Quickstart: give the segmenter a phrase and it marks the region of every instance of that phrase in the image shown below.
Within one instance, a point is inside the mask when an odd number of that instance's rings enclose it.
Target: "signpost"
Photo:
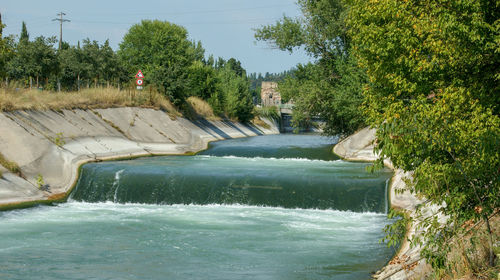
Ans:
[[[143,79],[144,77],[144,76],[141,70],[139,70],[135,77],[137,79]]]
[[[143,89],[142,85],[143,87],[144,80],[143,82],[144,76],[141,70],[139,70],[137,74],[135,76],[136,80],[137,90],[141,90]]]

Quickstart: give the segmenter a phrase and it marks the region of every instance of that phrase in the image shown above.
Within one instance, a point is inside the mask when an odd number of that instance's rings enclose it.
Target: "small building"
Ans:
[[[262,82],[261,89],[261,105],[264,106],[278,106],[282,104],[281,101],[281,96],[279,92],[277,90],[278,84],[275,82]]]

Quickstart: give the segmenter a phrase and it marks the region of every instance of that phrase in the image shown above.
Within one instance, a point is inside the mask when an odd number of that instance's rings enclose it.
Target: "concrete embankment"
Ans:
[[[119,108],[84,110],[79,109],[56,111],[17,111],[0,113],[0,152],[5,158],[18,164],[20,168],[20,174],[12,174],[0,165],[3,176],[0,180],[0,209],[6,209],[51,201],[65,198],[78,178],[78,171],[81,164],[92,161],[152,155],[187,154],[205,149],[210,141],[269,134],[278,134],[279,130],[275,122],[264,120],[269,126],[263,127],[246,125],[229,121],[212,121],[202,120],[192,121],[182,118],[172,118],[164,112],[152,109],[127,107]],[[40,190],[40,183],[50,186],[48,191]]]
[[[373,276],[376,279],[422,279],[429,270],[429,268],[425,261],[420,255],[421,247],[417,246],[410,246],[410,240],[421,230],[418,226],[420,219],[438,214],[439,221],[443,222],[445,217],[438,213],[438,206],[426,204],[409,191],[404,180],[411,178],[411,174],[407,173],[400,169],[395,168],[390,160],[386,159],[383,164],[395,171],[391,181],[390,188],[390,199],[391,207],[402,211],[413,220],[408,226],[405,239],[401,245],[398,252],[389,263]],[[356,161],[374,161],[378,159],[378,155],[374,151],[375,129],[365,128],[339,142],[334,148],[334,152],[341,157],[347,160]],[[417,206],[421,208],[420,215],[416,211]]]

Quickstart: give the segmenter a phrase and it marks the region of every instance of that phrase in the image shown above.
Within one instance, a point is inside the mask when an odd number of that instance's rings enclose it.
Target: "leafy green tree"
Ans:
[[[16,46],[16,55],[11,59],[7,65],[7,74],[15,79],[27,79],[36,78],[36,86],[40,86],[40,81],[44,81],[47,86],[49,77],[57,71],[58,67],[58,62],[56,56],[56,52],[53,46],[56,41],[55,37],[46,38],[41,35],[31,42],[21,38]]]
[[[220,57],[215,61],[215,65],[214,68],[217,69],[221,69],[225,66],[226,62],[222,57]]]
[[[214,55],[209,55],[209,57],[205,60],[204,61],[205,65],[215,68],[215,60],[213,56]]]
[[[282,20],[271,26],[265,26],[256,30],[255,37],[259,40],[263,40],[271,42],[274,47],[291,52],[295,49],[303,47],[312,56],[320,60],[320,64],[327,65],[331,63],[338,57],[347,54],[350,44],[350,38],[347,33],[347,29],[345,21],[348,6],[343,1],[325,0],[299,0],[297,2],[301,9],[303,17],[299,18],[291,18],[284,16]]]
[[[366,79],[363,71],[358,68],[354,58],[350,55],[351,51],[351,39],[348,33],[345,20],[348,8],[344,1],[324,0],[299,0],[298,3],[302,11],[303,17],[299,18],[290,18],[286,16],[275,24],[257,29],[255,35],[256,39],[270,42],[272,47],[291,52],[302,47],[311,57],[315,58],[317,67],[309,66],[302,66],[297,78],[289,78],[278,86],[284,93],[285,98],[293,100],[297,105],[294,109],[293,122],[297,124],[307,122],[310,118],[318,116],[324,118],[326,125],[325,133],[332,135],[347,135],[364,126],[365,122],[361,107],[363,100],[362,93],[362,86]]]
[[[120,72],[124,70],[121,66],[119,58],[109,45],[109,40],[106,40],[100,48],[100,64],[99,68],[100,76],[106,83],[109,88],[111,82],[118,81]]]
[[[224,101],[224,112],[231,118],[236,118],[242,122],[247,122],[253,118],[253,108],[252,95],[249,89],[250,87],[249,81],[244,77],[240,76],[235,72],[230,64],[226,64],[225,67],[219,70],[220,90],[224,98],[218,98],[217,101],[220,99]],[[212,106],[217,108],[217,104],[212,103],[215,99],[208,99]]]
[[[11,77],[15,79],[30,79],[30,87],[32,74],[30,62],[31,59],[29,47],[30,47],[29,36],[27,30],[26,25],[23,21],[22,26],[22,30],[17,44],[14,44],[14,54],[12,58],[7,62],[6,68],[7,76]]]
[[[361,65],[366,69],[370,81],[364,89],[370,123],[377,128],[377,149],[383,157],[390,157],[395,166],[414,173],[410,188],[436,205],[441,205],[440,211],[450,218],[443,226],[433,217],[424,220],[422,227],[425,231],[417,241],[425,242],[423,253],[435,267],[445,267],[449,244],[449,240],[465,230],[462,226],[467,222],[483,220],[488,228],[490,253],[489,264],[494,266],[493,236],[489,222],[490,215],[500,207],[500,125],[499,110],[500,106],[499,81],[500,60],[499,33],[500,27],[498,2],[465,0],[461,1],[399,1],[395,0],[375,1],[353,0],[348,21],[355,52]]]
[[[197,96],[205,100],[207,100],[216,93],[217,90],[219,90],[219,82],[216,70],[210,66],[204,64],[200,61],[195,61],[188,69],[189,75],[188,73],[189,89],[189,95]]]
[[[234,58],[230,58],[227,62],[228,67],[234,72],[237,76],[244,77],[246,76],[246,72],[244,68],[241,66],[241,62],[237,60]]]
[[[58,56],[60,68],[60,74],[62,86],[67,89],[71,90],[75,89],[80,91],[81,82],[82,78],[84,78],[88,76],[89,67],[85,63],[85,59],[83,55],[82,49],[78,46],[73,46],[66,49],[64,48],[60,51]]]
[[[2,24],[1,18],[1,14],[0,16],[0,77],[3,78],[7,76],[7,65],[8,63],[12,58],[15,54],[14,51],[15,47],[14,40],[12,36],[8,37],[2,37],[2,33],[3,29],[6,25]]]
[[[203,58],[203,50],[200,43],[196,45],[192,42],[188,40],[186,29],[182,27],[168,22],[156,20],[143,20],[142,22],[131,27],[120,45],[119,55],[129,73],[133,76],[140,68],[145,76],[145,81],[151,83],[176,104],[182,103],[185,99],[187,95],[188,75],[188,68],[192,65],[195,60]]]
[[[325,121],[324,133],[330,135],[335,135],[342,131],[346,133],[352,132],[365,124],[365,118],[359,110],[362,106],[363,98],[362,93],[360,89],[366,78],[364,72],[357,65],[353,59],[346,61],[340,58],[335,62],[338,73],[338,78],[333,85],[323,74],[323,70],[321,66],[317,64],[298,65],[296,71],[279,84],[279,89],[282,96],[283,100],[293,100],[295,106],[293,112],[292,122],[295,127],[309,127],[313,118],[318,117]]]
[[[31,48],[29,48],[31,56],[32,56],[30,62],[32,76],[36,77],[37,85],[38,88],[39,84],[39,80],[41,79],[45,80],[45,84],[48,85],[48,80],[51,75],[56,73],[58,69],[58,62],[56,56],[56,51],[53,46],[57,41],[55,37],[46,38],[42,36],[38,36],[34,41],[29,44]]]
[[[84,73],[86,74],[87,84],[88,86],[90,81],[94,81],[94,87],[98,87],[99,80],[102,73],[101,68],[102,60],[103,60],[101,55],[99,43],[95,40],[91,40],[88,38],[83,40],[82,52],[83,60]]]

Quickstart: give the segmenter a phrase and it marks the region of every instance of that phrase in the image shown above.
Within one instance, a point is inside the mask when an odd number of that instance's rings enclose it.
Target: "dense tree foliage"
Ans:
[[[70,90],[78,90],[83,86],[90,87],[91,83],[95,87],[104,84],[108,86],[114,85],[120,87],[121,84],[126,83],[129,79],[117,55],[111,48],[108,41],[101,45],[96,41],[91,41],[86,38],[83,42],[83,47],[78,46],[68,46],[64,44],[58,54],[59,64],[59,75],[63,88]]]
[[[160,21],[143,20],[142,22],[131,27],[120,45],[119,55],[125,64],[125,68],[131,73],[141,68],[146,78],[145,81],[151,83],[157,87],[161,92],[170,97],[175,104],[179,104],[183,102],[188,95],[188,68],[192,65],[194,61],[202,59],[204,54],[201,44],[196,44],[188,40],[188,35],[186,29],[182,27],[168,22]]]
[[[0,38],[0,77],[15,82],[17,86],[41,87],[48,89],[79,90],[83,87],[91,87],[114,86],[120,88],[124,85],[130,88],[133,84],[135,73],[139,70],[144,71],[146,84],[164,94],[175,104],[182,108],[187,97],[197,96],[209,102],[218,115],[246,121],[252,120],[253,105],[249,82],[246,76],[246,71],[238,60],[231,58],[227,61],[221,58],[215,60],[212,55],[205,59],[202,44],[189,41],[186,28],[167,22],[146,20],[131,27],[121,44],[118,52],[113,51],[107,40],[102,44],[94,40],[86,39],[82,41],[82,45],[71,46],[64,41],[60,50],[54,49],[55,37],[47,38],[40,36],[31,41],[26,24],[22,22],[22,30],[16,43],[13,37]],[[0,21],[0,32],[3,26]]]
[[[210,56],[205,62],[203,49],[200,42],[196,43],[188,40],[187,31],[182,27],[167,22],[157,21],[142,21],[142,23],[133,26],[125,36],[120,48],[119,54],[127,69],[142,69],[148,80],[172,100],[176,104],[181,104],[189,96],[197,96],[208,101],[212,106],[216,114],[225,114],[232,118],[236,118],[242,121],[249,121],[252,117],[253,105],[245,70],[237,59],[231,58],[227,61],[221,58],[216,61]]]
[[[323,68],[318,64],[298,65],[296,70],[292,76],[286,78],[280,85],[280,91],[284,100],[292,100],[295,104],[292,121],[295,127],[307,126],[311,118],[315,116],[320,116],[326,123],[324,129],[324,133],[331,135],[336,135],[339,133],[350,133],[362,126],[365,122],[365,118],[361,110],[363,98],[361,92],[361,86],[365,81],[365,74],[350,57],[342,57],[335,60],[335,68],[338,76],[334,84],[323,76]]]
[[[219,81],[216,68],[215,70],[212,65],[207,65],[201,61],[196,61],[189,67],[188,82],[189,80],[188,89],[191,95],[199,97],[205,100],[207,100],[215,94],[216,94],[219,89]]]
[[[314,117],[320,117],[326,121],[325,132],[332,135],[348,135],[366,124],[360,107],[362,103],[362,86],[366,79],[363,71],[360,70],[350,53],[350,37],[347,31],[345,20],[347,13],[347,7],[342,1],[330,0],[299,0],[298,3],[301,8],[303,17],[299,18],[293,18],[285,17],[274,25],[265,26],[257,30],[255,35],[256,39],[270,42],[273,47],[290,52],[299,48],[304,48],[309,55],[316,59],[315,65],[299,65],[296,75],[285,80],[279,86],[286,99],[291,99],[296,102],[294,120],[296,124],[307,122]]]
[[[36,78],[36,86],[38,87],[42,81],[46,85],[50,76],[57,71],[58,67],[56,52],[53,46],[56,42],[55,37],[47,38],[41,36],[30,42],[25,36],[16,44],[15,55],[7,64],[7,72],[9,76],[19,78],[29,82],[32,87],[32,79]]]
[[[219,71],[220,88],[225,102],[224,109],[229,117],[238,119],[242,121],[250,121],[253,117],[253,105],[252,96],[250,92],[250,85],[248,80],[245,75],[245,71],[241,67],[239,62],[235,64],[234,59],[230,59]]]
[[[450,239],[462,231],[468,222],[482,220],[488,225],[490,254],[489,264],[493,265],[493,239],[488,217],[500,207],[500,117],[500,46],[500,10],[497,1],[412,1],[371,1],[353,0],[348,22],[351,27],[352,43],[360,64],[366,69],[370,81],[364,89],[368,115],[371,124],[377,128],[377,149],[383,157],[389,157],[396,166],[413,173],[412,189],[433,203],[442,206],[441,212],[450,218],[445,226],[436,222],[436,217],[427,218],[421,227],[426,230],[419,241],[425,241],[424,254],[435,267],[443,267],[446,262]]]
[[[304,122],[313,115],[322,116],[328,122],[327,133],[349,133],[366,121],[377,128],[377,150],[383,158],[390,157],[394,165],[412,173],[414,178],[409,184],[410,189],[423,196],[431,203],[442,206],[440,211],[450,218],[444,226],[436,221],[437,217],[426,218],[420,225],[424,233],[414,241],[425,245],[423,253],[436,268],[445,265],[450,240],[466,228],[472,222],[483,220],[489,230],[490,265],[493,265],[494,255],[492,249],[494,241],[488,219],[500,206],[500,121],[499,117],[500,103],[500,10],[497,1],[430,1],[298,0],[304,18],[285,18],[273,25],[256,30],[256,39],[271,42],[272,46],[287,51],[302,47],[317,60],[314,64],[299,65],[293,75],[280,84],[280,90],[284,96],[296,100],[296,123]]]
[[[0,16],[0,78],[4,78],[7,77],[7,72],[6,67],[8,62],[12,57],[14,53],[14,41],[12,37],[7,37],[5,38],[1,35],[3,35],[3,28],[4,26],[1,20],[1,13]]]

